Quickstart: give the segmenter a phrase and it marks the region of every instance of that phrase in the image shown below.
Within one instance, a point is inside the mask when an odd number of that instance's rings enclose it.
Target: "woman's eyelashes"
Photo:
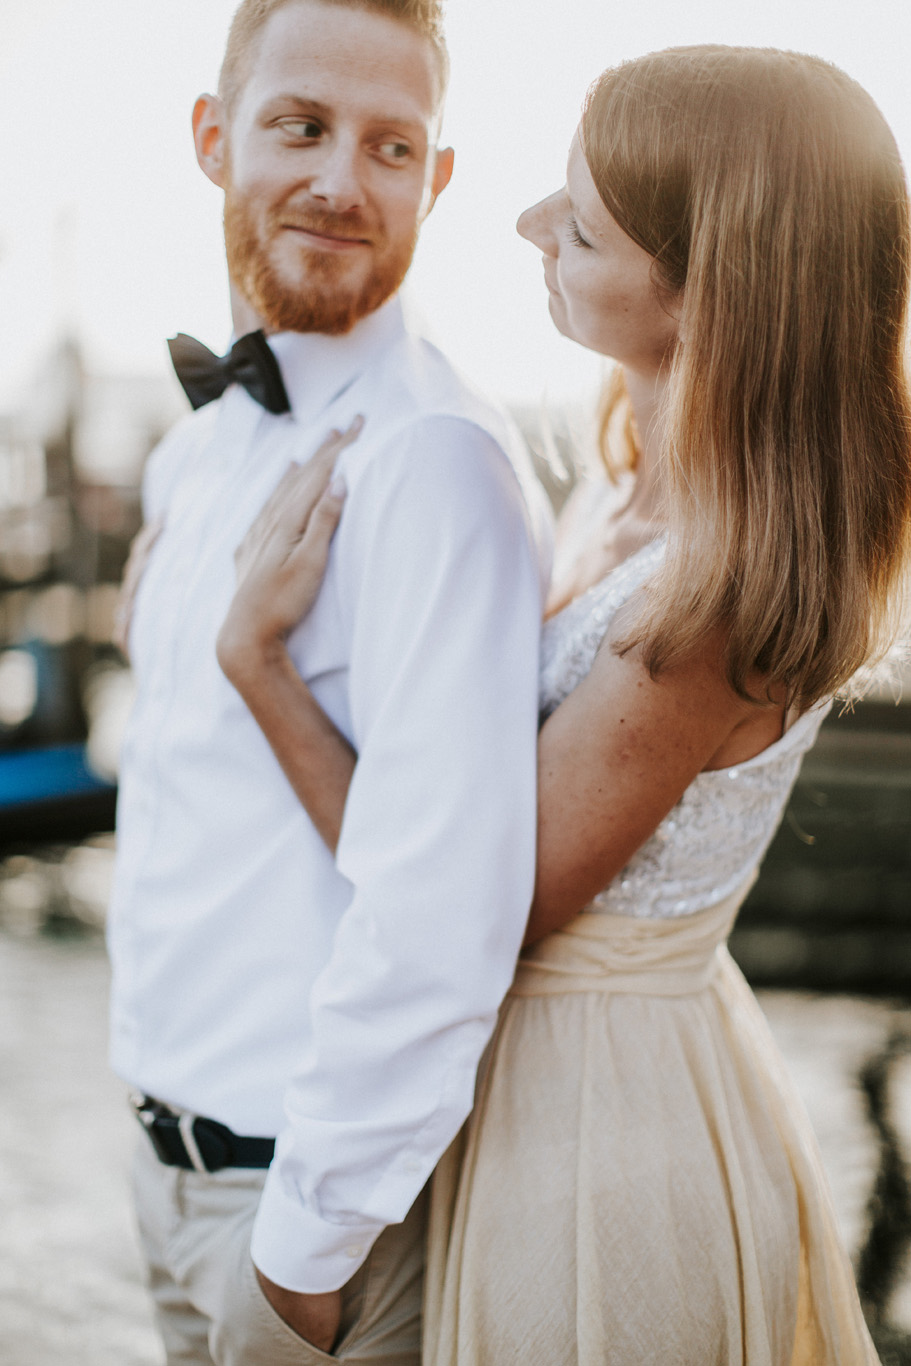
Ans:
[[[570,215],[567,221],[568,232],[570,240],[580,247],[590,248],[592,244],[582,236],[574,216]]]

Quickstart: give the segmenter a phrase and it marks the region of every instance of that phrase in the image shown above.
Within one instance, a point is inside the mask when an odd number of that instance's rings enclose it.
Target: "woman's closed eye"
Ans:
[[[567,221],[568,234],[571,240],[580,247],[591,248],[592,244],[582,236],[575,217],[570,216]]]

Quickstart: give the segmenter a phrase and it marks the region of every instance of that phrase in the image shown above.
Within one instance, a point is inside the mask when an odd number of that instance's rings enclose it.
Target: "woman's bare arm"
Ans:
[[[600,650],[591,671],[546,721],[539,736],[538,840],[536,883],[526,942],[531,943],[567,923],[618,874],[737,729],[761,709],[733,694],[723,674],[721,650],[713,643],[703,654],[652,679],[634,651],[621,658],[611,651],[609,638]]]
[[[323,710],[297,672],[282,642],[276,642],[274,648],[256,656],[248,654],[225,672],[240,693],[274,753],[287,778],[322,839],[334,855],[337,847],[349,788],[357,759],[356,752]]]
[[[333,432],[306,465],[290,467],[236,551],[238,586],[217,640],[217,657],[224,673],[243,697],[318,832],[333,853],[337,847],[347,795],[357,755],[312,696],[291,662],[284,642],[288,634],[312,607],[323,579],[331,541],[343,510],[344,488],[331,478],[340,451],[358,437],[363,422],[358,418],[345,433]]]

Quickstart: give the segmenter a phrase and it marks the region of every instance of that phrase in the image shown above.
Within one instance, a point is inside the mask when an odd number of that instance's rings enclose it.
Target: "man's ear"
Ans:
[[[429,188],[429,197],[424,217],[430,213],[438,197],[450,182],[453,173],[454,163],[454,151],[451,147],[437,151],[434,169]]]
[[[220,188],[224,188],[227,136],[227,116],[223,101],[217,96],[204,94],[197,99],[193,112],[192,123],[194,140],[198,164],[209,179]]]

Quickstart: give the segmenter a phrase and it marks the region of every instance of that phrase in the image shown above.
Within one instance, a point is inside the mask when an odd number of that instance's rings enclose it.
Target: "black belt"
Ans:
[[[147,1133],[158,1157],[163,1164],[203,1172],[214,1172],[227,1168],[266,1169],[273,1160],[275,1145],[274,1139],[238,1136],[225,1125],[211,1119],[177,1112],[150,1097],[133,1094],[130,1103]]]

